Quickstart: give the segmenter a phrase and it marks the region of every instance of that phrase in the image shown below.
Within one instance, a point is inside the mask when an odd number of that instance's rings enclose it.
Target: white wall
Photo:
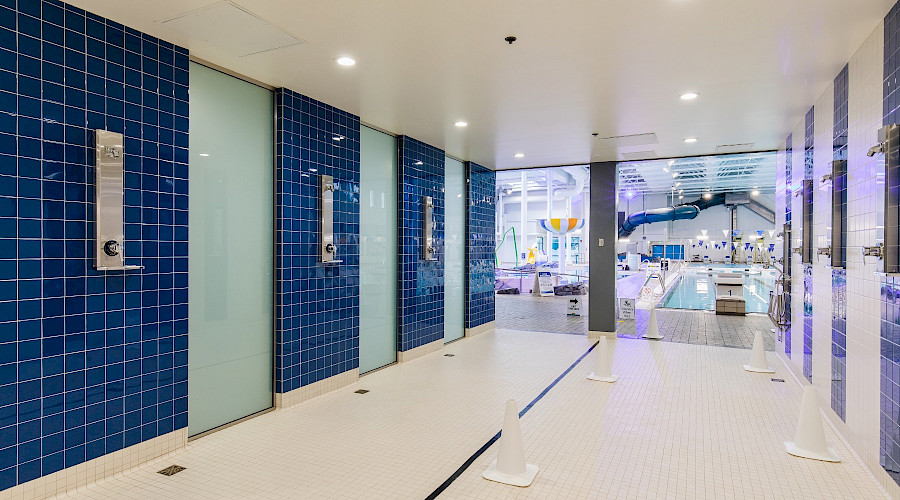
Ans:
[[[879,202],[876,174],[882,167],[882,157],[868,158],[865,152],[877,142],[877,132],[883,121],[884,27],[881,23],[849,62],[848,209],[847,288],[847,338],[845,423],[831,409],[831,331],[832,293],[830,260],[813,260],[813,332],[812,357],[813,383],[821,397],[822,409],[893,498],[900,498],[900,489],[879,465],[880,413],[880,292],[879,261],[862,257],[862,247],[875,245]],[[793,129],[792,179],[785,179],[785,149],[779,151],[776,182],[776,219],[779,229],[784,222],[785,203],[792,203],[795,248],[802,233],[802,199],[795,197],[785,199],[785,184],[791,182],[796,190],[803,178],[804,124],[802,120]],[[833,135],[834,86],[828,86],[816,103],[815,128],[814,182],[831,171]],[[787,364],[802,378],[803,352],[803,273],[800,255],[792,255],[793,277],[793,314],[791,344],[792,355]],[[831,190],[815,190],[813,227],[815,248],[829,245]],[[784,358],[785,342],[781,341],[778,348]]]
[[[509,195],[502,195],[498,198],[499,210],[503,216],[498,218],[499,231],[497,243],[500,244],[500,238],[509,227],[515,227],[519,253],[526,252],[529,247],[536,243],[538,237],[542,237],[546,240],[547,232],[540,227],[538,221],[548,217],[546,190],[530,190],[528,197],[528,209],[526,215],[526,226],[527,235],[522,235],[521,196],[519,192],[514,192]],[[568,217],[581,218],[583,213],[583,200],[586,196],[578,195],[571,199],[571,209],[567,211],[567,201],[563,198],[555,198],[552,207],[552,218],[561,218]],[[498,253],[502,267],[511,267],[515,265],[515,248],[512,242],[512,233],[510,232],[505,241],[499,248]],[[584,239],[585,228],[569,234],[573,237],[580,237]],[[545,242],[545,253],[548,247]],[[520,257],[520,264],[523,263]]]

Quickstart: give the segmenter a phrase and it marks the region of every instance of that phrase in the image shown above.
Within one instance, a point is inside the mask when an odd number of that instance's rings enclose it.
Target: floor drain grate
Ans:
[[[785,381],[784,379],[776,378],[771,378],[771,381],[775,382],[784,383]]]
[[[446,354],[443,356],[448,357],[453,357],[456,355],[454,354]]]
[[[172,465],[161,470],[157,473],[167,476],[171,476],[186,469],[187,468],[180,466],[176,465]]]
[[[358,389],[360,390],[353,391],[357,394],[365,394],[369,392],[369,390],[363,389]]]

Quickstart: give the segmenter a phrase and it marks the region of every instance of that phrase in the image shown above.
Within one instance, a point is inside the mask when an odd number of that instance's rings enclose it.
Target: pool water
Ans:
[[[712,275],[696,272],[690,270],[685,272],[676,284],[665,297],[659,307],[671,309],[709,310],[715,310],[715,286]],[[744,299],[746,303],[746,313],[766,313],[768,309],[769,292],[774,288],[774,275],[770,273],[744,275]],[[714,267],[723,267],[720,263]]]

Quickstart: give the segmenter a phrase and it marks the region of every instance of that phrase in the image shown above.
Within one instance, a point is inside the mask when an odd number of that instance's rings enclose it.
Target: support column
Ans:
[[[617,162],[593,162],[590,168],[590,240],[585,242],[589,250],[590,283],[589,290],[589,337],[596,338],[602,335],[614,336],[617,324],[616,303],[616,263],[617,217],[616,199],[617,191]]]

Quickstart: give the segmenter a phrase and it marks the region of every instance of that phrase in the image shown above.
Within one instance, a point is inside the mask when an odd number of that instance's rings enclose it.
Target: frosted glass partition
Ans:
[[[192,62],[190,67],[189,250],[189,434],[194,435],[271,407],[273,386],[273,238],[274,108],[272,92]]]
[[[361,170],[360,185],[360,344],[359,351],[360,373],[364,373],[396,361],[397,341],[397,283],[398,235],[397,230],[398,154],[396,138],[363,126],[360,139]]]
[[[463,163],[448,156],[445,161],[445,214],[444,237],[444,269],[445,289],[444,312],[444,341],[449,342],[464,336],[465,266],[465,245],[466,199],[465,168]]]

